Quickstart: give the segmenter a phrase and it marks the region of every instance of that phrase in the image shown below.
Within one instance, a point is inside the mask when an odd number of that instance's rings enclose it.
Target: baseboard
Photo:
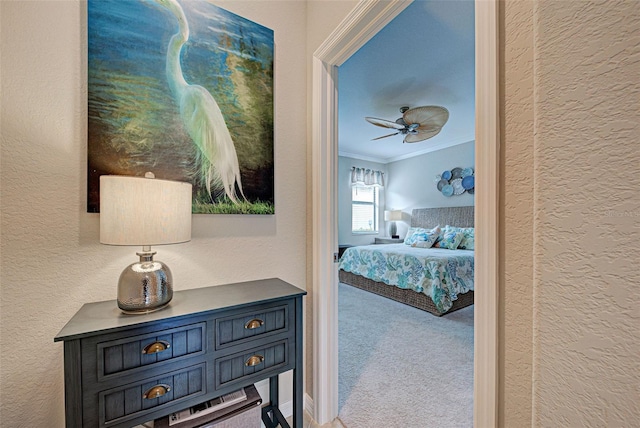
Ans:
[[[291,417],[293,414],[293,402],[292,400],[279,404],[278,407],[280,411],[285,418],[285,419]]]
[[[293,416],[293,401],[291,400],[286,402],[279,404],[279,408],[283,416],[286,418]],[[313,416],[314,407],[313,400],[309,395],[305,393],[304,396],[303,407],[303,411],[312,416]]]
[[[304,406],[304,411],[313,418],[314,416],[314,403],[312,398],[306,393],[304,395],[304,403],[303,408]]]

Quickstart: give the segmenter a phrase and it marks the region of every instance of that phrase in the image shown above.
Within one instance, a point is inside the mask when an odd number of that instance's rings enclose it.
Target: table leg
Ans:
[[[302,305],[302,297],[296,299],[296,356],[295,367],[293,371],[293,424],[294,428],[303,428],[303,398],[304,394],[303,385],[303,343],[302,318],[303,314]]]

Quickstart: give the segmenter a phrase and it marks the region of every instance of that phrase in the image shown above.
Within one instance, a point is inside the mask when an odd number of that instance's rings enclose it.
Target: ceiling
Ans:
[[[467,0],[440,1],[416,0],[343,64],[338,68],[339,136],[339,155],[386,163],[475,140],[474,111],[475,100],[474,39],[474,2]],[[372,139],[395,132],[394,130],[375,126],[365,121],[366,116],[394,121],[401,116],[400,106],[416,107],[425,105],[436,105],[446,107],[451,115],[439,134],[430,139],[415,143],[403,143],[403,135],[398,135],[374,141]]]

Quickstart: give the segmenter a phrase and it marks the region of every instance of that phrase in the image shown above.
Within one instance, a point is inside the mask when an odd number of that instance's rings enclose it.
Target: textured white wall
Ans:
[[[534,362],[533,421],[535,426],[578,426],[627,427],[640,426],[640,276],[638,252],[640,248],[640,28],[640,4],[636,1],[625,0],[612,2],[582,1],[542,1],[534,7],[535,79],[534,105],[536,121],[534,166],[535,170],[534,205],[536,209],[534,251]]]
[[[499,427],[523,427],[531,425],[532,364],[533,344],[532,340],[533,268],[534,261],[532,256],[534,207],[533,203],[534,183],[533,141],[534,137],[533,82],[533,16],[534,2],[524,1],[508,1],[501,3],[504,29],[500,46],[502,91],[504,100],[501,106],[501,147],[500,176],[501,190],[499,195],[500,205],[500,254],[499,321],[500,327],[498,359],[501,363],[499,374]]]
[[[52,339],[80,306],[89,301],[115,299],[117,277],[122,269],[135,259],[135,248],[103,246],[98,243],[99,214],[86,214],[86,1],[1,1],[0,5],[1,43],[2,208],[1,231],[1,350],[0,425],[10,427],[63,427],[63,346]],[[304,289],[306,280],[306,123],[306,65],[306,3],[294,1],[284,2],[243,1],[219,3],[222,7],[275,30],[275,114],[276,216],[194,216],[192,242],[158,248],[158,258],[172,267],[176,290],[268,277],[279,277]],[[292,396],[285,387],[281,400],[286,401]]]
[[[640,35],[638,27],[640,9],[635,1],[605,2],[578,1],[508,2],[501,3],[501,119],[501,231],[500,337],[500,427],[537,426],[600,426],[605,427],[640,426],[638,357],[640,350],[638,269],[634,257],[638,250],[640,212],[639,183],[640,147],[637,143],[639,116]]]

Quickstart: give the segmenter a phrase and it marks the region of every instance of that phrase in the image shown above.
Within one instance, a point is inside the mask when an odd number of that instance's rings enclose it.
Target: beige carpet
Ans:
[[[344,284],[339,284],[339,418],[347,428],[428,428],[473,427],[473,305],[442,317],[436,317],[428,313]]]

